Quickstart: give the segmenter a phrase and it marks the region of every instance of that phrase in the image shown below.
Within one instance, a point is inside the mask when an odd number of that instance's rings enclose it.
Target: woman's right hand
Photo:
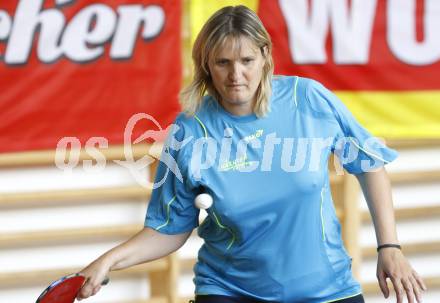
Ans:
[[[86,281],[78,293],[77,300],[85,299],[96,294],[100,289],[104,280],[106,279],[110,270],[110,266],[105,260],[104,255],[94,261],[86,267],[79,272],[79,274],[85,277]]]
[[[136,234],[131,238],[123,243],[105,253],[78,273],[86,277],[86,281],[80,290],[77,296],[78,300],[84,299],[96,294],[101,289],[101,284],[108,274],[110,270],[121,270],[139,264],[152,261],[166,256],[180,248],[190,236],[191,231],[180,234],[170,235],[166,234],[162,234],[152,228],[144,227]]]

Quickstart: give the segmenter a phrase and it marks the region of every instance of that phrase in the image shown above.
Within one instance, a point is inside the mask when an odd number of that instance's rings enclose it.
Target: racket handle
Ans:
[[[105,277],[105,278],[101,283],[101,285],[105,286],[106,285],[109,283],[110,279],[109,277]]]

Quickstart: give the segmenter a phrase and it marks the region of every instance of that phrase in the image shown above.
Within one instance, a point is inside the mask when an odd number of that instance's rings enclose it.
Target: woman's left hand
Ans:
[[[409,303],[415,303],[414,298],[420,303],[422,302],[422,289],[424,292],[427,288],[421,277],[418,274],[411,266],[401,251],[401,250],[394,248],[384,248],[379,251],[377,269],[376,275],[382,292],[387,299],[389,295],[389,291],[386,280],[388,277],[391,281],[394,289],[396,293],[397,303],[403,303],[405,292]]]

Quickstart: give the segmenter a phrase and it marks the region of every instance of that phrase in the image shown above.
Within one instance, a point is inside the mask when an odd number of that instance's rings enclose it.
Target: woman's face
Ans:
[[[214,57],[209,62],[209,68],[214,87],[221,96],[221,100],[219,100],[224,108],[231,113],[237,115],[246,115],[252,113],[254,103],[256,99],[256,92],[262,77],[264,63],[264,59],[261,52],[251,40],[243,35],[237,38],[231,37],[227,38],[223,46]]]

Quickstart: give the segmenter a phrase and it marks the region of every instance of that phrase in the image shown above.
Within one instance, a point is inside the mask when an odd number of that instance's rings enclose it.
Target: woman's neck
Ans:
[[[250,102],[233,104],[226,102],[220,102],[224,109],[231,114],[237,116],[244,116],[251,115],[253,112],[253,104]]]

